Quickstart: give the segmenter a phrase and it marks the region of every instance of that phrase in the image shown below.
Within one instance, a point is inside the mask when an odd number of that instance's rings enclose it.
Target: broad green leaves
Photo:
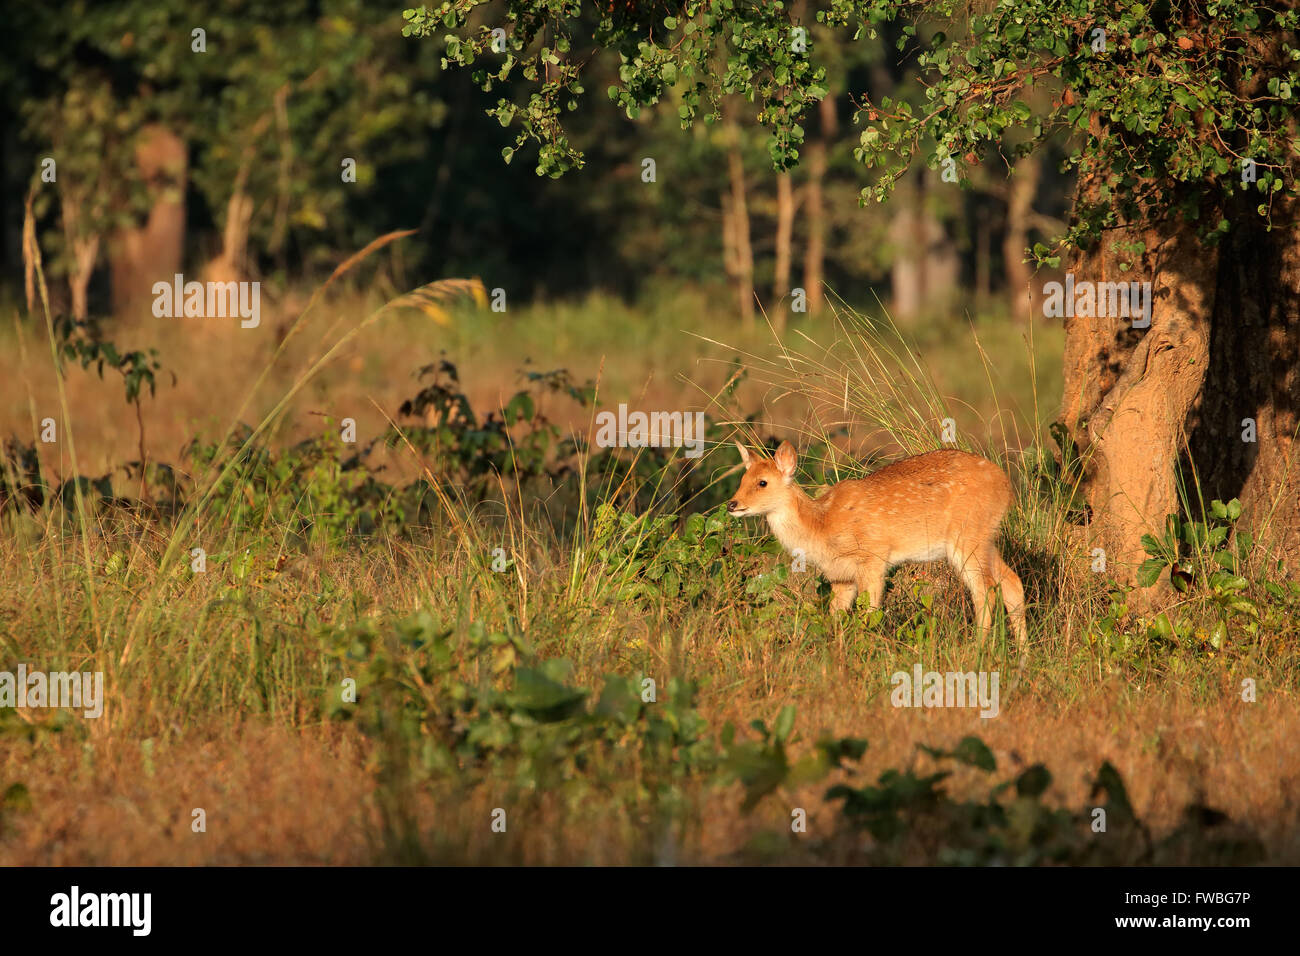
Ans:
[[[584,164],[584,154],[569,142],[561,117],[581,103],[584,69],[596,52],[605,51],[619,56],[619,83],[607,89],[609,97],[630,119],[664,99],[671,88],[681,97],[678,112],[684,127],[700,118],[712,123],[721,118],[721,97],[734,93],[754,105],[755,118],[770,131],[769,152],[778,169],[795,164],[804,134],[799,122],[810,104],[825,96],[824,69],[812,62],[808,25],[794,21],[787,4],[737,4],[726,0],[687,0],[674,15],[663,16],[650,5],[598,5],[594,15],[582,4],[560,0],[509,0],[500,23],[485,23],[482,12],[497,8],[482,0],[447,0],[435,6],[404,10],[404,35],[441,39],[445,66],[476,67],[473,78],[486,91],[515,72],[537,87],[523,103],[500,102],[488,112],[519,130],[508,159],[529,143],[538,147],[537,174],[554,177]]]
[[[1214,500],[1203,521],[1169,515],[1162,535],[1144,534],[1140,540],[1148,556],[1137,568],[1136,586],[1147,589],[1164,580],[1181,596],[1178,604],[1153,618],[1139,620],[1136,632],[1128,632],[1119,625],[1129,614],[1125,602],[1113,600],[1110,612],[1097,620],[1094,631],[1116,651],[1139,650],[1145,646],[1186,649],[1200,653],[1229,652],[1243,638],[1285,627],[1294,617],[1300,594],[1300,584],[1270,580],[1274,571],[1281,572],[1281,566],[1270,568],[1257,553],[1254,535],[1236,523],[1242,514],[1242,505],[1236,498],[1226,503]]]
[[[900,171],[931,142],[931,166],[950,156],[980,156],[990,149],[1006,149],[1006,134],[1017,130],[1018,152],[1034,149],[1056,134],[1072,143],[1066,166],[1098,181],[1108,202],[1099,209],[1080,209],[1082,220],[1067,238],[1072,244],[1097,236],[1105,227],[1178,208],[1194,209],[1196,194],[1225,196],[1241,189],[1256,189],[1264,198],[1297,186],[1290,170],[1298,143],[1291,96],[1296,84],[1295,11],[1260,3],[1224,2],[1203,11],[1179,2],[1156,14],[1145,5],[1094,0],[1001,0],[993,9],[972,18],[968,30],[939,34],[915,56],[927,83],[922,107],[909,115],[886,102],[865,104],[867,124],[858,158],[885,175],[868,195],[883,200]],[[832,4],[828,17],[846,25],[856,19],[880,21],[917,17],[916,29],[905,33],[900,49],[910,53],[932,29],[962,15],[961,5],[943,0],[922,5],[844,0]],[[1259,173],[1252,183],[1241,175],[1242,161],[1252,158]],[[1223,230],[1201,226],[1212,240]],[[1271,198],[1259,205],[1260,215],[1268,215]]]
[[[1031,152],[1056,135],[1071,143],[1066,165],[1083,177],[1096,177],[1111,200],[1096,209],[1084,209],[1065,241],[1078,244],[1125,220],[1172,208],[1195,209],[1195,195],[1256,190],[1265,217],[1277,192],[1298,188],[1290,171],[1298,145],[1294,112],[1300,81],[1292,42],[1298,13],[1279,5],[1226,0],[1203,10],[1181,1],[1162,9],[1113,0],[1002,0],[974,16],[957,0],[833,0],[816,20],[853,38],[896,35],[900,65],[919,68],[923,85],[919,97],[892,99],[851,89],[863,129],[855,157],[879,176],[862,197],[883,200],[917,157],[935,167],[951,157],[973,164],[990,151]],[[796,163],[803,133],[799,123],[809,104],[825,95],[825,61],[814,48],[794,40],[798,29],[789,5],[692,0],[663,20],[641,13],[601,13],[594,24],[580,15],[580,5],[559,0],[513,0],[505,5],[506,48],[540,88],[522,106],[500,103],[494,113],[520,129],[512,153],[531,140],[539,146],[538,174],[555,176],[583,160],[564,135],[559,104],[580,94],[583,65],[600,49],[618,53],[621,81],[608,92],[629,117],[660,101],[669,87],[680,86],[682,125],[718,119],[720,96],[740,94],[770,132],[770,154],[777,169]],[[407,34],[432,37],[443,29],[448,64],[470,65],[481,57],[500,65],[506,54],[491,52],[492,29],[474,18],[485,0],[449,0],[435,7],[406,10]],[[1211,241],[1222,233],[1216,217],[1200,226]],[[1257,164],[1253,181],[1240,174],[1244,158]],[[490,90],[492,79],[482,70],[477,77]],[[560,55],[557,37],[573,52]]]

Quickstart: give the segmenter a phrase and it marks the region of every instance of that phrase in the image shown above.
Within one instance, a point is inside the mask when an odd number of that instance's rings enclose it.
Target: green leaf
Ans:
[[[920,749],[936,759],[953,759],[965,764],[990,772],[996,769],[996,762],[992,752],[984,742],[975,736],[966,736],[953,751],[945,751],[919,744]]]
[[[1051,784],[1052,776],[1042,763],[1032,765],[1020,774],[1015,784],[1018,795],[1029,797],[1040,797]]]
[[[531,422],[535,414],[535,404],[531,395],[527,392],[520,391],[514,395],[503,411],[503,415],[507,426],[512,426],[521,420]]]
[[[30,794],[26,786],[21,783],[14,783],[9,786],[0,797],[0,809],[15,811],[31,810],[32,805]]]
[[[773,736],[778,742],[783,742],[789,738],[794,726],[796,711],[794,705],[787,705],[780,711],[773,728]]]
[[[1137,572],[1137,582],[1139,586],[1144,588],[1153,586],[1158,580],[1167,565],[1163,558],[1150,558],[1140,565]]]
[[[571,715],[580,708],[586,697],[586,691],[565,686],[538,670],[527,668],[518,668],[515,673],[516,681],[515,689],[510,696],[511,703],[517,709],[529,712],[539,720],[548,721],[561,720]]]
[[[1100,793],[1105,793],[1108,799],[1106,809],[1111,822],[1124,823],[1135,823],[1136,819],[1120,774],[1110,762],[1106,761],[1100,767],[1091,789],[1091,797],[1095,797]]]
[[[956,749],[951,754],[954,758],[969,765],[974,766],[987,772],[991,772],[996,769],[996,762],[991,750],[982,740],[974,736],[967,736],[961,741]]]
[[[858,738],[822,738],[817,743],[817,748],[823,752],[831,765],[837,767],[841,766],[843,760],[847,759],[855,761],[861,759],[868,748],[868,741]]]

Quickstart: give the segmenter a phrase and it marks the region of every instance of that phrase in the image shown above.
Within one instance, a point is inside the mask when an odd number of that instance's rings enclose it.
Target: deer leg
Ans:
[[[833,594],[830,607],[832,611],[840,612],[849,610],[852,606],[858,593],[858,586],[856,582],[850,581],[831,582]]]
[[[1003,600],[1011,627],[1016,639],[1018,648],[1023,655],[1027,650],[1027,631],[1023,585],[1019,577],[995,551],[992,556],[992,566],[995,583],[1000,586]]]
[[[957,553],[950,553],[949,560],[962,579],[970,592],[982,641],[986,640],[992,624],[992,613],[990,603],[989,591],[994,584],[983,560],[975,553],[964,555]]]
[[[860,565],[857,572],[856,583],[859,591],[865,592],[868,597],[870,608],[874,610],[883,607],[883,596],[887,566],[884,561],[873,560]]]

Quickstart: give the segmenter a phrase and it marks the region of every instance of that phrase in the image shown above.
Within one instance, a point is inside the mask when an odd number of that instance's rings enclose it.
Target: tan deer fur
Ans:
[[[987,636],[993,620],[993,589],[999,586],[1011,627],[1023,653],[1026,641],[1023,585],[1016,573],[1003,561],[996,544],[999,525],[1014,496],[1010,480],[998,466],[979,456],[956,450],[940,450],[908,458],[885,467],[863,479],[841,481],[813,500],[794,481],[797,459],[793,445],[783,441],[772,460],[760,458],[737,442],[746,470],[727,511],[736,517],[765,516],[774,535],[789,552],[798,550],[825,575],[832,585],[832,611],[848,611],[861,591],[866,594],[873,609],[881,605],[887,570],[901,562],[947,559],[970,590],[980,630]]]

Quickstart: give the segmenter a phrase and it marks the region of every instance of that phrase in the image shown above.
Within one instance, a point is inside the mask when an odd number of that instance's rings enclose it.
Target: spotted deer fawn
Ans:
[[[1019,577],[1002,559],[995,542],[1000,523],[1012,499],[1012,485],[1003,470],[984,458],[957,450],[940,450],[908,458],[881,469],[863,479],[841,481],[813,500],[794,481],[797,459],[793,445],[783,441],[772,460],[761,459],[737,442],[745,468],[739,489],[726,507],[736,517],[766,516],[770,528],[785,549],[799,551],[825,574],[833,588],[832,611],[848,611],[860,591],[866,593],[872,608],[880,608],[887,570],[901,562],[948,559],[971,593],[980,628],[986,637],[993,620],[992,589],[998,586],[1021,654],[1025,652],[1026,634],[1023,588]]]

